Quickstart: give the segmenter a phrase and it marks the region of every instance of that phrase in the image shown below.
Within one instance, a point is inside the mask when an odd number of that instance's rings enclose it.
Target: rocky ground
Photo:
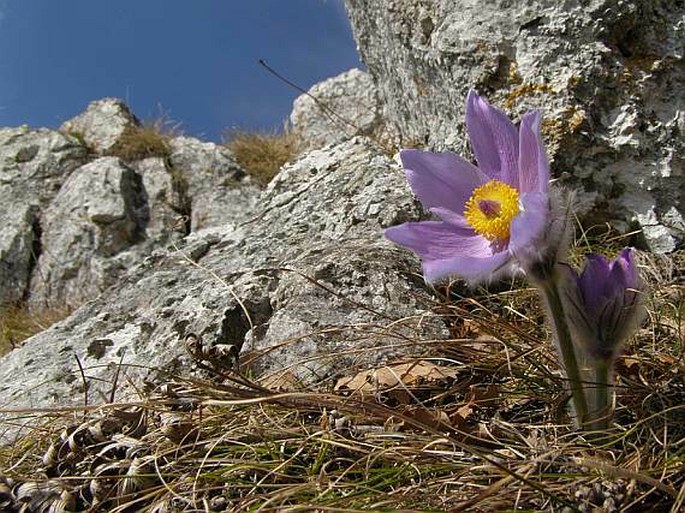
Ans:
[[[308,364],[306,359],[319,353],[345,353],[344,334],[325,335],[326,327],[389,322],[421,311],[421,287],[413,258],[381,239],[381,229],[420,214],[408,192],[400,168],[370,140],[360,135],[307,152],[285,167],[264,191],[255,186],[225,148],[186,137],[170,137],[162,154],[131,160],[107,154],[122,141],[103,126],[124,136],[139,125],[123,103],[109,99],[94,102],[85,113],[65,123],[60,131],[5,129],[5,162],[15,160],[5,171],[30,180],[7,180],[6,197],[26,207],[26,213],[3,233],[10,243],[2,256],[13,266],[2,277],[16,281],[1,290],[7,300],[22,298],[35,310],[66,304],[77,310],[66,320],[36,336],[6,356],[0,371],[0,389],[7,407],[33,407],[81,400],[83,389],[76,358],[93,381],[89,391],[93,398],[111,386],[114,366],[123,365],[130,381],[160,369],[181,369],[188,364],[183,341],[192,334],[208,346],[231,346],[234,353],[269,352],[260,362],[259,372],[289,369],[305,383],[334,379],[339,370],[359,361],[378,362],[397,353],[390,338],[358,340],[351,355]],[[54,181],[49,195],[35,182],[49,172]],[[16,159],[34,147],[41,149],[32,159]]]

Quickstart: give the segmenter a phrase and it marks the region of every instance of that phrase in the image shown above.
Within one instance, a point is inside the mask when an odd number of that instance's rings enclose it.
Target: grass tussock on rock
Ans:
[[[234,155],[239,165],[260,184],[265,185],[273,178],[284,164],[297,155],[299,138],[296,132],[286,126],[281,132],[251,132],[240,130],[232,130],[228,132],[225,143]]]
[[[156,157],[167,158],[171,152],[169,144],[169,139],[180,135],[179,125],[173,122],[165,116],[160,117],[144,122],[141,126],[129,127],[125,130],[115,145],[108,151],[109,155],[116,156],[127,162],[139,160],[150,157]]]
[[[169,376],[167,383],[134,402],[88,405],[64,411],[19,411],[6,427],[15,427],[30,418],[43,418],[38,427],[28,430],[17,443],[0,448],[0,510],[20,511],[20,505],[31,504],[29,511],[48,511],[50,506],[70,511],[446,511],[679,512],[685,505],[685,384],[683,335],[685,328],[683,253],[668,258],[640,254],[641,273],[649,283],[649,320],[628,346],[617,367],[617,421],[607,432],[575,432],[567,413],[568,397],[543,321],[543,313],[533,289],[516,289],[462,296],[446,289],[426,313],[443,319],[451,335],[447,340],[407,340],[405,327],[421,320],[404,318],[382,325],[356,325],[359,336],[395,334],[408,344],[423,344],[428,350],[421,358],[407,358],[376,369],[350,369],[348,375],[330,383],[327,391],[302,390],[287,371],[256,382],[246,377],[257,354],[244,357],[239,371],[197,360],[207,373],[206,380]],[[349,325],[339,329],[349,336]]]

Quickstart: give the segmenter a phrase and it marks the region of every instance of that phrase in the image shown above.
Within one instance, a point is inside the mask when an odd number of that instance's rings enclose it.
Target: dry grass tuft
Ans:
[[[282,132],[250,132],[239,130],[228,131],[226,146],[234,155],[239,165],[261,185],[267,185],[285,163],[291,160],[297,155],[299,140],[298,134],[286,126]]]
[[[69,316],[70,310],[65,308],[55,308],[38,311],[29,311],[25,306],[19,305],[6,305],[0,309],[0,356],[4,355],[21,344],[26,339],[46,329],[51,325]]]
[[[77,510],[120,511],[430,511],[679,512],[685,505],[685,321],[682,254],[670,258],[641,255],[643,273],[651,288],[649,323],[637,334],[617,366],[617,421],[607,433],[580,433],[574,430],[567,414],[568,398],[534,291],[525,288],[463,296],[445,289],[448,300],[427,306],[444,321],[452,336],[446,340],[410,340],[405,329],[418,319],[392,319],[374,329],[425,348],[425,353],[372,371],[350,369],[346,380],[331,383],[327,391],[311,391],[269,378],[270,388],[243,377],[248,370],[206,369],[213,376],[205,380],[175,377],[139,402],[91,407],[81,417],[69,419],[79,408],[57,412],[15,412],[15,424],[43,414],[45,421],[17,443],[0,449],[0,507],[18,512],[19,499],[36,504],[34,512],[65,505]],[[361,338],[371,334],[373,326],[346,327],[340,333],[359,328]]]
[[[139,160],[150,157],[168,158],[170,154],[169,139],[181,134],[179,125],[165,116],[161,116],[145,122],[141,126],[127,128],[118,141],[108,152],[109,155],[116,156],[127,162]]]

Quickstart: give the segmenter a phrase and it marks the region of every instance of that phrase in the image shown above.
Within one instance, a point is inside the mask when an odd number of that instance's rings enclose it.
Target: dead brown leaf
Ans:
[[[391,364],[385,367],[360,372],[353,376],[339,379],[335,386],[335,391],[339,392],[346,391],[362,395],[371,395],[395,389],[413,389],[434,386],[448,382],[456,378],[458,370],[454,368],[443,366],[439,366],[432,362],[423,360],[414,362]]]

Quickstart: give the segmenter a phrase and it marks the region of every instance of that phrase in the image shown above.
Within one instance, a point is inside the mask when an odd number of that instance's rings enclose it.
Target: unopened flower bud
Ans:
[[[569,323],[585,353],[592,358],[610,362],[618,355],[623,343],[638,326],[643,317],[642,286],[637,269],[634,263],[631,248],[625,248],[615,260],[611,261],[600,255],[594,254],[588,255],[586,263],[579,276],[571,267],[565,267],[567,275],[565,303]]]

